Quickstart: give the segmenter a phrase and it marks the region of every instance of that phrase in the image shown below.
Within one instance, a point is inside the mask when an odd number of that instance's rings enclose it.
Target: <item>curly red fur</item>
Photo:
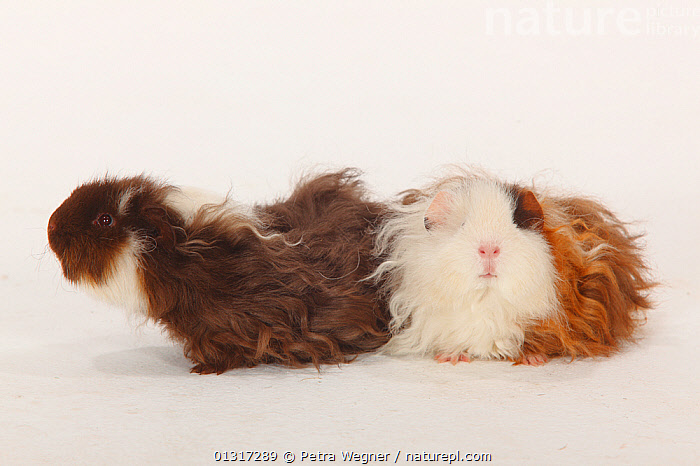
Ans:
[[[559,277],[558,290],[564,319],[552,319],[535,324],[527,330],[523,350],[525,354],[543,354],[547,356],[606,356],[619,349],[621,342],[632,340],[637,326],[644,321],[645,311],[652,306],[648,293],[656,285],[649,275],[649,271],[642,257],[639,242],[641,235],[633,235],[613,213],[596,201],[574,197],[558,199],[540,199],[545,213],[544,235],[551,246]]]

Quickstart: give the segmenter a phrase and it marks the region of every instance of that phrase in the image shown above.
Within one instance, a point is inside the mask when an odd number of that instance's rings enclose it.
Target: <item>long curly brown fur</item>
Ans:
[[[357,172],[349,169],[302,180],[288,199],[246,210],[229,202],[205,205],[190,212],[177,205],[181,190],[146,177],[107,178],[82,185],[54,212],[48,224],[49,243],[61,261],[66,278],[105,299],[142,313],[164,326],[170,336],[184,345],[184,354],[194,362],[193,373],[221,373],[229,369],[274,362],[294,367],[349,362],[358,354],[377,349],[388,341],[388,313],[385,303],[377,295],[375,285],[364,280],[377,266],[372,254],[374,231],[384,207],[368,200]]]
[[[237,367],[250,367],[262,363],[280,363],[295,367],[350,362],[356,354],[375,350],[387,341],[387,318],[385,304],[379,301],[373,285],[360,281],[376,267],[372,255],[372,228],[382,209],[380,205],[365,200],[363,189],[354,172],[344,171],[318,177],[300,184],[288,200],[256,208],[261,230],[221,214],[213,219],[210,213],[202,212],[183,230],[174,230],[177,240],[172,250],[164,254],[153,253],[145,256],[144,281],[149,297],[151,317],[165,326],[173,337],[183,342],[185,354],[197,364],[192,371],[203,373],[220,372]]]
[[[551,319],[536,324],[527,330],[523,350],[525,354],[531,353],[549,356],[607,356],[619,349],[621,342],[633,340],[636,327],[645,320],[645,312],[652,306],[649,293],[656,286],[642,257],[639,241],[641,235],[631,234],[624,223],[602,204],[592,200],[578,197],[552,198],[541,196],[539,200],[544,209],[545,219],[543,233],[551,246],[559,277],[558,288],[564,319]]]

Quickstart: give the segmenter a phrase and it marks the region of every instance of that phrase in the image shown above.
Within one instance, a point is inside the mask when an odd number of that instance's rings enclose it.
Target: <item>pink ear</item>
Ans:
[[[447,219],[452,199],[451,195],[446,191],[439,191],[426,211],[424,221],[426,228],[429,229],[435,226],[444,225]]]

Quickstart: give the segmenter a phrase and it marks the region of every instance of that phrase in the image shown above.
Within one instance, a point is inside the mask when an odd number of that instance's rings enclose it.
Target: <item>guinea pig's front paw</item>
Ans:
[[[459,361],[466,362],[471,362],[471,360],[467,354],[448,355],[443,353],[439,353],[435,355],[434,359],[440,363],[450,362],[452,365],[456,365]]]
[[[205,363],[200,363],[192,367],[190,371],[191,373],[195,373],[203,375],[208,374],[215,374],[220,375],[225,371],[220,369],[219,369],[213,365]]]
[[[516,361],[516,364],[520,364],[532,366],[539,366],[544,364],[548,362],[548,358],[543,354],[534,354],[523,354],[520,359]]]

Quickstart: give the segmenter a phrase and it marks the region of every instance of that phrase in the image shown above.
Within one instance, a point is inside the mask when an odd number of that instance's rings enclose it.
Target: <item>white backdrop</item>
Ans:
[[[496,464],[645,463],[698,461],[697,433],[700,426],[698,267],[700,116],[700,10],[678,3],[621,1],[603,10],[580,3],[522,2],[177,2],[173,1],[57,2],[0,2],[0,264],[0,395],[3,400],[0,463],[214,463],[214,452],[228,450],[290,450],[301,463],[301,450],[340,454],[344,450],[391,453],[456,451],[490,453]],[[136,328],[121,312],[78,294],[62,280],[58,264],[46,247],[45,225],[51,212],[78,183],[103,174],[149,173],[179,183],[232,194],[243,202],[268,201],[289,192],[293,177],[313,167],[360,167],[377,199],[420,185],[439,165],[458,162],[482,166],[510,180],[532,180],[599,197],[647,236],[649,261],[664,284],[639,343],[606,360],[555,361],[539,369],[486,361],[447,367],[429,361],[368,356],[348,366],[298,370],[264,367],[213,376],[190,375],[181,351],[150,326]]]

